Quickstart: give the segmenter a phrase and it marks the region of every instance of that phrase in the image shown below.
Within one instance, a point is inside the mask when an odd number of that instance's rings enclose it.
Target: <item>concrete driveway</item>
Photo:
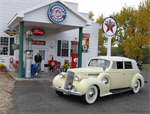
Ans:
[[[145,84],[144,88],[137,94],[133,94],[130,92],[126,92],[128,93],[114,95],[101,98],[94,104],[92,105],[87,105],[83,103],[82,102],[80,98],[81,97],[76,97],[72,96],[70,97],[66,96],[62,97],[57,96],[52,88],[50,88],[51,84],[50,82],[46,81],[18,81],[17,80],[15,89],[13,93],[13,97],[14,109],[10,110],[9,114],[148,114],[150,113],[149,109],[150,105],[149,106],[150,101],[149,90],[150,84],[150,80],[149,75],[150,77],[150,71],[143,71],[142,73],[144,74],[145,80],[149,80],[149,83]]]

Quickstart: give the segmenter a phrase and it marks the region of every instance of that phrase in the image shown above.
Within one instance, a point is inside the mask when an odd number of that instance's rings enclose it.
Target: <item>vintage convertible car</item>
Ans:
[[[64,72],[61,73],[56,76],[53,80],[53,88],[55,88],[57,94],[60,95],[66,94],[67,95],[71,95],[82,96],[83,99],[86,103],[91,104],[95,103],[96,99],[100,96],[101,97],[122,92],[125,92],[131,90],[134,92],[132,93],[138,93],[140,89],[140,88],[144,86],[144,79],[139,70],[137,66],[137,64],[135,60],[123,57],[117,57],[113,56],[109,57],[105,56],[102,56],[98,57],[94,57],[90,59],[87,67],[85,68],[81,68],[69,69],[66,73]]]

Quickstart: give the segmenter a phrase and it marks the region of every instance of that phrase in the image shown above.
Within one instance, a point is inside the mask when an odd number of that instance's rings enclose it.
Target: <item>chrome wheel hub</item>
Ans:
[[[91,97],[94,95],[94,91],[90,91],[89,94],[90,98]]]

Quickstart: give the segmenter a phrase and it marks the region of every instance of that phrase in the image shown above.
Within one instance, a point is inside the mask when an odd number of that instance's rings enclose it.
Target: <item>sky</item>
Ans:
[[[114,13],[115,11],[115,13],[120,12],[123,7],[133,7],[137,9],[139,4],[140,4],[140,2],[146,1],[144,0],[63,0],[65,1],[74,2],[79,4],[79,12],[83,12],[87,13],[91,11],[94,13],[94,19],[96,19],[102,14],[105,16],[103,17],[107,17]]]

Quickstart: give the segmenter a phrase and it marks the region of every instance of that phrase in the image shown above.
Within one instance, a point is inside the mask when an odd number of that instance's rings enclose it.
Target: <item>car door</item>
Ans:
[[[124,78],[126,74],[126,72],[124,70],[124,66],[123,61],[114,61],[113,63],[112,70],[111,68],[109,72],[110,76],[110,89],[114,89],[123,88],[125,87]]]
[[[132,62],[130,61],[125,61],[124,64],[124,69],[125,73],[124,80],[125,87],[129,87],[131,83],[131,81],[133,77],[136,73],[136,70],[133,69]]]

